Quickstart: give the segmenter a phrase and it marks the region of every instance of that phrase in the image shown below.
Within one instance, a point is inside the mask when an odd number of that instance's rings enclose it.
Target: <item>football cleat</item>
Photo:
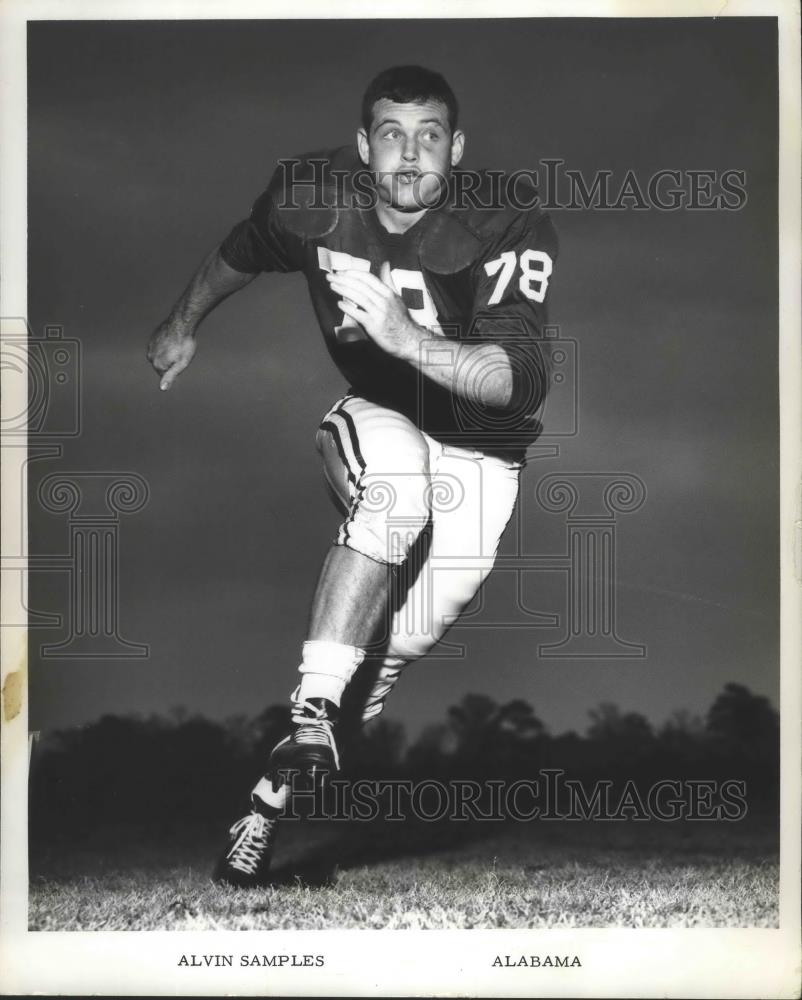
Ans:
[[[251,812],[234,823],[229,832],[230,840],[227,851],[220,860],[213,876],[214,881],[244,888],[261,886],[266,884],[278,823],[278,814],[271,816],[263,814],[255,804]]]
[[[294,774],[314,781],[327,773],[340,770],[339,754],[334,733],[339,716],[339,708],[325,698],[312,698],[304,701],[295,700],[291,719],[296,725],[295,731],[275,746],[269,758],[267,772],[275,791]]]

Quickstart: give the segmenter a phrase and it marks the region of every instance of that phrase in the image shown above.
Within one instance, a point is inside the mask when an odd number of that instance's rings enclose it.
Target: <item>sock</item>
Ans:
[[[364,724],[381,714],[384,708],[386,698],[392,691],[409,661],[398,657],[387,656],[384,659],[365,702],[360,722]]]
[[[271,816],[283,810],[289,797],[290,786],[286,784],[281,785],[277,791],[273,792],[272,783],[268,778],[262,777],[252,791],[251,795],[256,809],[265,815]]]
[[[324,698],[339,706],[346,686],[363,660],[366,652],[358,647],[327,641],[314,640],[303,643],[303,661],[299,668],[302,678],[297,694],[297,701],[304,701],[313,698]]]

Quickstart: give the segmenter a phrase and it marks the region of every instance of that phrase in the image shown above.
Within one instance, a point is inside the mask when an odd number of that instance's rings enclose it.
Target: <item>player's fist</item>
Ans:
[[[371,273],[349,269],[326,274],[329,286],[340,298],[337,304],[344,314],[357,322],[377,345],[393,356],[412,361],[419,351],[421,338],[425,336],[424,331],[413,321],[405,304],[394,284],[389,263],[382,262],[379,277]]]
[[[168,390],[177,377],[191,362],[196,350],[196,340],[193,332],[165,321],[153,333],[147,346],[147,358],[160,377],[160,390]]]

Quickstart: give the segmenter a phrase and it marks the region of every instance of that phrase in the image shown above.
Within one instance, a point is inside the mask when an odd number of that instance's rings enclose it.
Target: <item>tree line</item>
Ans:
[[[590,711],[587,732],[552,734],[530,704],[520,698],[500,704],[486,695],[470,693],[448,709],[443,722],[427,727],[409,743],[402,723],[384,715],[347,739],[343,760],[343,778],[471,779],[475,780],[531,778],[544,768],[560,769],[574,779],[648,782],[664,779],[744,780],[749,807],[761,811],[776,809],[779,791],[779,717],[769,700],[731,682],[720,692],[702,718],[681,710],[656,729],[645,716],[606,702]],[[238,716],[220,723],[176,708],[165,716],[104,716],[89,725],[54,732],[33,754],[29,799],[32,837],[79,836],[97,826],[129,825],[166,831],[193,823],[225,823],[239,811],[273,746],[291,728],[289,706],[273,704],[253,718]]]

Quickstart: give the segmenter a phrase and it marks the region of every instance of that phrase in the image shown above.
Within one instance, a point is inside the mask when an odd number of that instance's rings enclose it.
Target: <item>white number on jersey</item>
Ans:
[[[425,284],[422,272],[402,269],[392,269],[391,274],[396,290],[400,295],[404,288],[419,292],[422,297],[423,307],[415,308],[408,307],[408,311],[415,322],[430,329],[438,328],[439,323],[434,302]],[[344,252],[330,250],[324,247],[318,247],[318,257],[319,267],[326,272],[335,273],[339,271],[350,269],[366,272],[370,271],[371,266],[368,260],[356,257]],[[351,317],[343,315],[343,322],[333,330],[338,340],[342,342],[365,339],[366,336],[357,322]]]
[[[318,247],[318,262],[321,269],[330,273],[351,269],[366,272],[370,272],[370,262],[366,259],[355,257],[345,252],[330,250],[324,247]],[[367,339],[366,335],[357,322],[351,317],[343,314],[342,323],[334,328],[334,333],[337,340],[341,342],[348,342]]]
[[[408,311],[413,320],[420,325],[430,329],[438,327],[439,323],[435,305],[433,300],[426,286],[422,272],[402,269],[391,269],[391,275],[396,289],[400,295],[403,289],[414,290],[421,294],[423,303],[422,307],[418,308],[408,307]]]
[[[549,255],[542,251],[527,249],[520,256],[519,262],[521,273],[518,284],[520,290],[526,297],[539,303],[544,301],[548,285],[548,281],[553,269],[553,264]],[[506,251],[498,258],[485,264],[485,272],[491,277],[501,271],[495,288],[488,301],[488,305],[495,305],[500,302],[516,268],[516,254],[512,251]]]

